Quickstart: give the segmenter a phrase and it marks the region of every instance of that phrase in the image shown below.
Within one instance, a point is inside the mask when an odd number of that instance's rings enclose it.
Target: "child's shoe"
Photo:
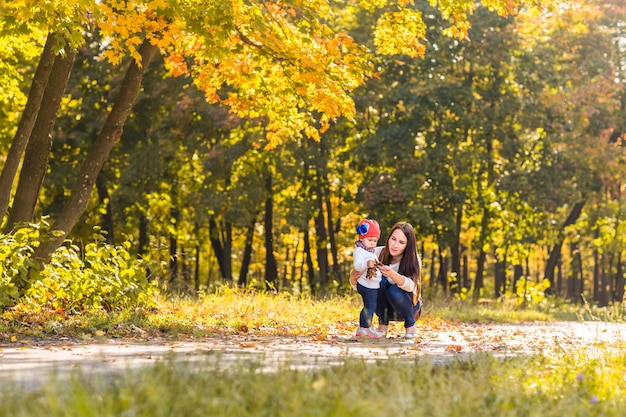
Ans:
[[[384,335],[371,328],[367,328],[359,327],[356,332],[356,337],[361,337],[376,338],[376,339],[384,337]]]

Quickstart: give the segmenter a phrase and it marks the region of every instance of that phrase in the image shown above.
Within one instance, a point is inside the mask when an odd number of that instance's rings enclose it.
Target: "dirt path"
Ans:
[[[315,366],[337,364],[350,357],[376,360],[394,357],[407,358],[423,357],[434,363],[444,363],[455,358],[465,358],[472,353],[491,352],[497,356],[539,353],[547,355],[557,351],[575,353],[583,351],[588,353],[615,348],[626,341],[626,324],[595,322],[557,322],[559,323],[481,324],[448,323],[435,328],[422,325],[419,339],[411,340],[391,336],[384,340],[355,339],[348,335],[329,335],[325,338],[313,337],[258,337],[247,335],[209,338],[201,342],[151,343],[135,343],[113,340],[96,343],[43,343],[26,346],[19,344],[0,344],[0,383],[11,381],[33,387],[49,379],[52,373],[61,379],[76,369],[92,373],[113,373],[153,364],[158,361],[170,360],[190,362],[195,361],[218,361],[221,368],[243,363],[253,363],[268,371],[281,366],[305,369]],[[401,330],[395,329],[394,334],[401,334]]]

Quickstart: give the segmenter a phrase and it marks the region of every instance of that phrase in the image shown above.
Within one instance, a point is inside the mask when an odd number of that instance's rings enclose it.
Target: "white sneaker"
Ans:
[[[415,339],[417,336],[417,329],[415,325],[410,328],[408,328],[406,329],[405,338],[408,339]]]
[[[384,335],[371,328],[367,328],[359,327],[356,332],[356,337],[361,337],[376,338],[376,339],[384,337]]]

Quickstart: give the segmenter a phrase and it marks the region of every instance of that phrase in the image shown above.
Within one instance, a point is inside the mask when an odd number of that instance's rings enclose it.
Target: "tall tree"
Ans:
[[[35,124],[48,82],[49,77],[55,62],[55,48],[57,44],[57,39],[55,33],[49,33],[44,47],[40,57],[38,66],[33,78],[26,105],[22,113],[15,135],[8,153],[0,175],[0,218],[3,218],[7,211],[9,204],[13,183],[17,173],[20,161],[28,143]]]
[[[49,77],[49,82],[46,86],[36,120],[32,129],[30,138],[26,147],[23,165],[12,208],[5,226],[5,232],[11,231],[16,223],[32,221],[35,208],[48,163],[49,154],[52,147],[54,126],[58,109],[69,79],[75,58],[75,51],[69,50],[65,54],[56,56]]]
[[[42,243],[32,255],[37,259],[47,262],[54,251],[59,247],[78,221],[86,208],[97,177],[103,165],[111,150],[122,134],[123,126],[140,91],[142,79],[151,61],[159,50],[147,38],[140,49],[141,63],[133,61],[129,66],[117,99],[102,129],[86,157],[70,196],[64,208],[52,226],[50,230],[61,231],[61,235],[49,241]]]

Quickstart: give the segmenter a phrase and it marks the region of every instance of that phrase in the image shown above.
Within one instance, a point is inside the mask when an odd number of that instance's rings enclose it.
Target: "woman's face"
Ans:
[[[402,255],[407,245],[407,237],[401,229],[396,229],[390,236],[388,240],[388,244],[389,250],[391,256],[394,260],[398,260]]]

